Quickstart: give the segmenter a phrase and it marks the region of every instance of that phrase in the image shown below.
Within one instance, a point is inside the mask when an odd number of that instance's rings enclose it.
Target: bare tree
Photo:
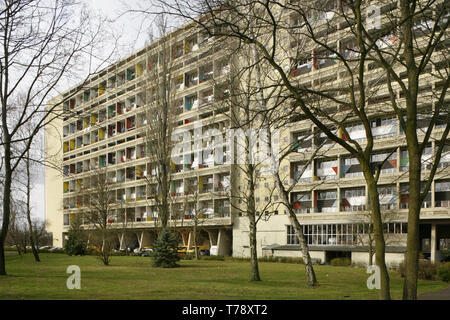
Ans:
[[[357,243],[362,246],[367,246],[368,254],[368,265],[373,265],[373,258],[376,249],[374,245],[374,235],[373,228],[370,211],[362,211],[360,212],[356,212],[354,220],[356,225],[358,229],[356,236],[357,236]],[[397,221],[400,217],[393,211],[384,211],[382,215],[383,215],[383,225]],[[396,242],[399,239],[393,239],[392,235],[391,235],[384,231],[385,236],[385,240],[386,246]]]
[[[96,43],[100,44],[99,33],[101,24],[96,25],[87,12],[78,12],[79,6],[75,1],[27,0],[11,1],[3,1],[0,10],[1,38],[0,61],[1,137],[4,181],[3,188],[2,228],[0,234],[0,275],[6,275],[6,271],[3,246],[9,229],[11,206],[11,194],[14,173],[26,155],[40,129],[62,113],[61,101],[46,102],[51,96],[57,94],[59,87],[70,75],[76,78],[77,66],[86,52],[96,52],[89,49]],[[33,120],[33,123],[25,135],[23,128]]]
[[[26,182],[26,215],[29,228],[30,238],[30,243],[33,254],[36,262],[40,262],[39,254],[37,246],[36,232],[37,231],[33,229],[33,225],[31,217],[31,183],[30,160],[30,151],[28,150],[25,161],[27,181]]]
[[[158,42],[160,50],[156,56],[151,58],[150,73],[149,79],[147,85],[149,89],[147,113],[147,126],[145,138],[147,147],[147,155],[156,172],[156,185],[152,179],[147,179],[153,199],[158,210],[158,219],[160,220],[162,229],[167,227],[168,221],[170,214],[170,196],[171,170],[173,163],[171,158],[172,154],[172,135],[176,122],[176,111],[173,99],[174,94],[172,84],[171,72],[172,66],[170,48],[168,44],[168,33],[167,18],[163,15],[157,22],[158,34],[159,38]]]
[[[98,239],[97,247],[100,248],[99,252],[100,258],[105,265],[109,265],[114,242],[117,236],[117,230],[121,230],[117,226],[117,210],[113,208],[114,201],[116,200],[114,195],[112,183],[109,182],[106,169],[98,169],[97,173],[91,176],[91,181],[90,186],[83,190],[83,219],[87,229],[91,231],[91,236]]]
[[[198,176],[196,181],[192,180],[187,180],[187,184],[184,188],[185,194],[183,201],[183,204],[180,209],[181,219],[181,224],[179,227],[182,229],[186,229],[192,231],[192,245],[194,249],[194,255],[196,260],[199,260],[198,240],[197,236],[202,225],[204,225],[209,219],[209,215],[206,208],[200,207],[199,203],[200,189],[199,191],[200,186],[197,182],[199,178]]]
[[[27,245],[28,241],[27,236],[26,229],[23,228],[24,224],[23,216],[16,205],[13,200],[12,203],[13,207],[11,211],[10,222],[10,231],[4,243],[15,246],[19,255],[22,256],[22,254],[26,253]]]

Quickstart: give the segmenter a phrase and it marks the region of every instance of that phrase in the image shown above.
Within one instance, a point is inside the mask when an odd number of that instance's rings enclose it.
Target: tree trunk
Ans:
[[[30,165],[29,150],[27,153],[26,165],[27,183],[27,209],[26,207],[28,226],[29,224],[30,239],[30,243],[34,257],[34,258],[36,262],[40,262],[40,259],[38,251],[36,247],[36,237],[34,232],[32,223],[31,218],[31,203],[30,205],[31,197],[31,186],[30,169]]]
[[[381,274],[380,275],[381,279],[380,284],[381,286],[379,294],[379,298],[382,300],[390,300],[390,283],[389,276],[385,261],[385,242],[383,232],[383,223],[381,218],[381,214],[379,200],[378,191],[374,180],[370,178],[372,177],[372,172],[365,172],[366,177],[366,181],[371,181],[368,183],[368,187],[369,199],[371,208],[372,216],[372,222],[374,235],[375,247],[375,263],[380,269]],[[367,168],[369,166],[364,166]],[[362,168],[363,166],[361,162]]]
[[[161,187],[162,196],[161,203],[161,212],[162,214],[161,219],[162,229],[166,228],[168,224],[169,214],[169,209],[168,198],[167,200],[169,190],[168,185],[169,185],[167,167],[164,163],[161,167],[161,176],[162,174]]]
[[[197,246],[197,241],[196,237],[197,229],[197,223],[196,218],[194,222],[193,235],[193,241],[195,257],[196,260],[199,260],[199,258]]]
[[[3,193],[3,215],[2,228],[0,234],[0,275],[7,275],[6,271],[4,247],[7,234],[9,226],[10,219],[11,191],[12,175],[11,166],[11,156],[10,141],[9,134],[5,133],[5,129],[4,127],[5,143],[4,145],[5,151],[4,159],[5,163],[5,173]],[[6,125],[6,121],[3,121],[3,125]]]
[[[308,245],[301,226],[289,201],[288,194],[284,188],[281,179],[277,173],[275,176],[279,193],[281,200],[285,206],[288,210],[290,220],[295,230],[301,246],[302,256],[305,266],[306,275],[307,281],[307,286],[310,287],[318,286],[319,285],[316,277],[309,251]]]
[[[408,229],[407,236],[407,244],[406,263],[403,293],[403,300],[417,300],[417,294],[418,266],[419,250],[420,246],[419,241],[419,220],[421,203],[420,202],[420,187],[421,165],[421,156],[410,152],[409,185]]]
[[[261,281],[259,270],[258,260],[257,253],[257,243],[256,234],[257,232],[255,216],[255,212],[254,211],[248,213],[250,231],[249,233],[251,261],[251,281]],[[251,199],[253,198],[252,196]]]
[[[306,237],[304,236],[302,228],[296,216],[292,209],[289,207],[290,220],[293,225],[300,243],[302,253],[302,257],[305,265],[305,269],[307,278],[307,287],[313,287],[318,285],[317,279],[315,273],[307,244]]]

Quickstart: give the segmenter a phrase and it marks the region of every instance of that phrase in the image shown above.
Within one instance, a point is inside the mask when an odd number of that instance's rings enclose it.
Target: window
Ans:
[[[69,214],[64,214],[63,218],[64,222],[64,226],[68,226],[70,223]]]
[[[297,236],[294,228],[292,225],[288,225],[287,228],[287,244],[290,245],[297,245],[299,244],[299,240]]]

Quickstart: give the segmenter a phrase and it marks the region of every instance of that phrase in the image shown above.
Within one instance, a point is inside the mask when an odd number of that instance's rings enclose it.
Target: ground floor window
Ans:
[[[360,242],[360,236],[365,235],[372,232],[369,224],[317,224],[313,225],[302,225],[302,229],[308,245],[358,245]],[[391,234],[407,234],[407,224],[399,222],[384,223],[384,232]],[[295,230],[292,225],[287,225],[287,245],[298,245],[299,241]]]
[[[297,236],[296,232],[293,226],[292,225],[288,225],[287,228],[287,244],[296,245],[300,244],[299,243],[299,240]]]

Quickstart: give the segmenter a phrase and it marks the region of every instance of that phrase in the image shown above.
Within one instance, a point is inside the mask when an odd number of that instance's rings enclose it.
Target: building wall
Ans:
[[[348,160],[349,156],[343,148],[331,145],[329,150],[317,158],[331,157],[331,160],[315,159],[301,181],[295,185],[292,194],[309,194],[309,200],[297,203],[298,216],[303,224],[330,224],[357,223],[357,216],[361,210],[368,212],[365,181],[357,165]],[[147,48],[125,59],[110,67],[108,71],[92,79],[90,93],[99,94],[95,98],[84,100],[83,92],[77,92],[77,101],[74,111],[88,111],[83,115],[90,123],[93,112],[109,111],[108,107],[136,95],[147,88],[141,87],[141,80],[149,75],[144,72],[123,85],[108,90],[102,87],[104,82],[109,83],[111,77],[128,72],[129,67],[134,69],[138,75],[138,69],[151,67],[152,57],[159,52],[156,44],[152,44]],[[390,135],[377,137],[374,142],[374,152],[385,153],[394,149],[399,149],[393,154],[395,158],[380,176],[380,184],[389,185],[398,192],[385,205],[393,205],[400,213],[395,221],[406,222],[407,210],[407,193],[402,197],[400,189],[409,181],[402,165],[402,149],[398,148],[402,134],[398,125],[384,124],[381,118],[371,115],[371,121],[378,126],[378,121],[388,131]],[[124,163],[119,163],[118,153],[127,147],[134,147],[143,142],[142,138],[112,147],[108,147],[107,151],[96,150],[87,156],[78,154],[99,146],[104,147],[109,143],[135,135],[138,130],[138,116],[144,107],[140,105],[140,109],[132,109],[127,115],[106,120],[101,123],[95,119],[95,124],[82,130],[95,131],[98,127],[116,123],[136,114],[136,129],[132,132],[121,133],[120,137],[113,136],[101,141],[75,148],[63,155],[75,157],[65,161],[64,165],[74,165],[78,162],[92,159],[112,152],[117,152],[116,164],[108,167],[112,170],[121,170],[129,166],[147,165],[147,159],[128,160]],[[287,245],[287,235],[286,226],[291,224],[285,210],[279,207],[277,216],[272,211],[273,207],[265,208],[268,190],[264,185],[273,186],[273,180],[269,177],[258,182],[259,186],[255,191],[257,211],[263,212],[263,217],[258,224],[258,255],[268,254],[261,249],[272,244]],[[280,167],[284,185],[290,186],[300,165],[306,161],[319,140],[318,129],[308,121],[300,121],[286,126],[280,134],[281,148],[300,140],[299,137],[305,135],[312,137],[309,145],[302,144],[297,151],[284,159]],[[183,64],[174,74],[174,79],[181,75],[183,81],[177,93],[176,99],[184,99],[197,92],[197,106],[201,106],[200,96],[213,87],[206,80],[188,88],[191,74],[200,76],[200,67],[212,62],[214,71],[220,71],[225,68],[221,63],[222,52],[205,56],[195,63],[191,63],[192,57],[205,53],[206,49],[201,48],[196,51],[182,53],[173,60],[175,64]],[[54,231],[55,245],[62,245],[63,218],[62,199],[74,199],[74,193],[63,194],[63,181],[58,172],[49,168],[46,172],[46,213],[50,223],[49,231]],[[234,212],[225,223],[213,219],[209,223],[218,227],[233,224],[232,235],[232,250],[233,256],[249,257],[249,234],[248,219]],[[244,178],[234,166],[214,167],[174,173],[174,180],[181,180],[196,177],[200,174],[213,176],[214,183],[218,182],[219,174],[230,173],[230,187],[235,190],[240,187],[244,187]],[[62,161],[61,143],[58,139],[69,124],[74,124],[73,119],[69,119],[64,123],[56,122],[46,130],[47,152],[57,154]],[[435,205],[434,183],[433,182],[429,205],[422,211],[421,218],[449,218],[449,213],[447,195],[450,191],[445,189],[440,206]],[[297,77],[299,83],[306,86],[314,84],[322,74],[337,74],[340,78],[340,65],[330,65]],[[193,28],[183,33],[182,28],[171,36],[171,49],[180,47],[181,53],[191,39],[197,37]],[[183,100],[180,117],[184,128],[192,128],[195,121],[201,120],[198,109],[191,106],[187,109]],[[135,190],[135,200],[127,198],[127,206],[136,206],[136,213],[143,207],[147,208],[143,219],[151,219],[152,208],[148,204],[147,199],[137,199]],[[222,202],[226,197],[216,197],[212,192],[201,195],[201,200]],[[63,138],[67,148],[81,134],[80,130]],[[127,188],[145,185],[143,180],[118,184],[118,188]],[[448,180],[450,166],[436,174],[435,180]],[[219,113],[209,119],[215,124],[219,122],[223,123],[228,119]],[[79,177],[89,176],[92,172],[84,172],[79,176],[65,177],[64,182],[74,182]],[[321,251],[312,251],[310,256],[325,260],[325,253]],[[295,251],[276,251],[276,255],[297,255]],[[330,191],[334,194],[334,198],[321,200],[321,196]],[[329,41],[338,43],[341,39],[336,32]],[[395,241],[397,246],[404,244],[404,234]],[[150,228],[149,220],[139,220],[142,226]],[[64,213],[77,209],[74,202]],[[362,194],[351,194],[351,189],[362,190]],[[127,92],[130,85],[136,85],[136,89]],[[225,199],[231,202],[236,201],[236,192],[231,199]],[[269,210],[270,218],[264,216],[265,210]],[[225,246],[222,252],[230,252],[229,248]],[[356,252],[355,261],[362,259]],[[392,254],[393,261],[398,258],[397,254]],[[109,96],[118,93],[117,97],[110,99]],[[213,95],[225,93],[214,91]],[[356,130],[353,134],[361,138]],[[430,145],[435,149],[435,142]],[[122,95],[118,95],[122,91],[126,92]],[[245,208],[240,212],[245,214]],[[228,204],[228,211],[232,211]],[[347,31],[341,30],[339,34]]]
[[[47,231],[53,234],[53,246],[62,247],[63,245],[63,212],[62,207],[63,191],[61,187],[63,182],[62,175],[60,171],[46,165],[45,170],[45,218],[47,222]],[[61,163],[62,159],[62,120],[56,118],[52,123],[53,125],[45,127],[45,148],[47,157],[47,161],[52,162],[55,164]],[[54,103],[58,100],[54,99],[48,102],[50,103]]]
[[[398,266],[400,263],[404,261],[405,257],[405,253],[389,253],[389,252],[385,254],[385,258],[387,267],[393,268]],[[351,257],[352,263],[359,264],[368,265],[369,261],[369,254],[366,252],[359,252],[353,251],[351,255]]]

